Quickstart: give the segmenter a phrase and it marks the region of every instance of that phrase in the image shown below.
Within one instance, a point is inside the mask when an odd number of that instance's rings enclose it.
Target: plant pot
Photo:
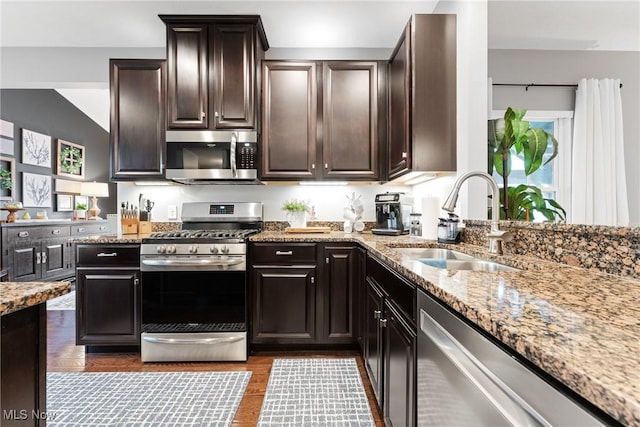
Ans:
[[[74,210],[73,213],[73,218],[76,219],[86,219],[86,210]]]
[[[303,211],[296,212],[291,212],[287,214],[288,221],[290,225],[290,227],[295,228],[302,228],[306,227],[307,221],[307,212]]]

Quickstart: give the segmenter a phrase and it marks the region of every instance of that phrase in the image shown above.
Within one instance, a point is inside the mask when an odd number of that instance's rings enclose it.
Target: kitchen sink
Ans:
[[[483,271],[491,272],[502,271],[518,271],[518,269],[491,261],[476,259],[449,259],[427,258],[418,258],[417,261],[430,266],[450,270],[460,270]]]
[[[444,260],[474,260],[473,256],[452,250],[439,248],[392,248],[397,252],[408,257],[412,258]]]

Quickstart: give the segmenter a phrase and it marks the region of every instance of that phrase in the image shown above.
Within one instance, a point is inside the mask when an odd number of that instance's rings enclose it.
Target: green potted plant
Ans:
[[[3,190],[8,190],[12,189],[13,184],[11,171],[4,168],[4,167],[0,166],[0,189]]]
[[[302,228],[306,227],[306,219],[307,213],[311,211],[311,207],[307,202],[300,200],[296,199],[292,199],[284,202],[282,208],[287,214],[287,218],[292,228]]]
[[[86,212],[88,208],[86,204],[82,203],[77,203],[74,212],[74,219],[86,219]]]
[[[565,220],[566,212],[555,200],[544,197],[541,189],[533,185],[522,184],[515,187],[509,187],[508,178],[510,173],[513,153],[512,148],[517,154],[524,153],[524,174],[529,176],[556,157],[558,153],[558,143],[554,136],[540,128],[532,128],[525,118],[526,109],[515,109],[508,107],[503,118],[490,122],[489,131],[488,158],[489,162],[488,169],[489,174],[493,174],[494,169],[502,178],[502,190],[500,196],[501,211],[500,218],[510,220],[533,220],[533,211],[541,213],[548,221]],[[554,149],[552,154],[545,161],[544,156],[550,139]]]

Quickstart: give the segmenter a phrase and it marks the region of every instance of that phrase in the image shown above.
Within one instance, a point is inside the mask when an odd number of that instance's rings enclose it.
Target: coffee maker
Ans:
[[[402,193],[386,193],[375,195],[376,219],[376,226],[372,231],[373,234],[387,235],[395,235],[408,234],[410,227],[410,214],[412,211],[412,199]]]

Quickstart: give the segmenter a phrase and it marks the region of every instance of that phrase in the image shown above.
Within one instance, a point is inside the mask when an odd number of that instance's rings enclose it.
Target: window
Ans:
[[[571,153],[572,133],[573,111],[528,111],[524,118],[530,122],[531,127],[541,128],[555,137],[558,142],[558,155],[553,161],[545,165],[529,176],[524,174],[524,157],[522,153],[518,155],[513,151],[511,170],[508,183],[510,187],[522,184],[533,185],[541,188],[545,197],[553,199],[566,209],[570,206]],[[504,117],[504,111],[497,111],[493,110],[490,119],[492,120]],[[544,158],[545,160],[553,153],[553,144],[549,142]],[[493,176],[499,186],[502,186],[502,178],[494,171]],[[542,215],[535,213],[534,221],[540,221],[546,220]]]

